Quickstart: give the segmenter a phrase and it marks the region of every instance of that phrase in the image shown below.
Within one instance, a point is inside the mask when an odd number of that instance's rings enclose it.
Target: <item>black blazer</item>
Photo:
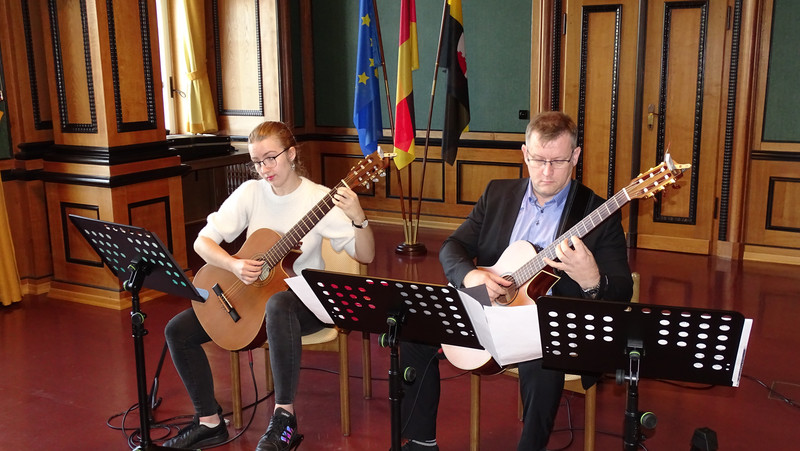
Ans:
[[[462,287],[465,274],[479,266],[491,266],[495,264],[508,245],[520,206],[530,179],[492,180],[467,218],[444,242],[440,250],[439,257],[448,281],[456,287]],[[632,278],[627,256],[627,248],[620,213],[616,212],[581,239],[593,254],[601,273],[602,285],[599,299],[630,302],[632,294]],[[554,295],[578,298],[583,297],[583,291],[577,283],[562,273],[561,278],[552,289]],[[569,186],[570,190],[557,232],[558,237],[575,224],[567,224],[580,184],[573,180]],[[600,206],[605,201],[587,188],[583,187],[590,195],[584,211],[576,213],[578,218],[583,218]]]

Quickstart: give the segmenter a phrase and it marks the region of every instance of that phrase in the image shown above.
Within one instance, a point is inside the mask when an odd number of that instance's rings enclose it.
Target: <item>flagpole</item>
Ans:
[[[428,153],[432,118],[437,82],[444,28],[447,10],[447,0],[443,0],[443,10],[438,41],[434,71],[432,81],[432,85],[429,106],[429,112],[427,122],[425,142],[423,156],[422,170],[417,210],[416,215],[416,223],[412,228],[413,240],[416,241],[421,212],[422,196],[424,186]]]
[[[389,114],[390,130],[392,142],[394,142],[395,129],[392,108],[393,104],[391,100],[390,91],[388,83],[388,78],[386,69],[384,49],[382,39],[382,35],[377,5],[376,0],[372,0],[373,8],[373,12],[375,16],[376,30],[378,38],[379,50],[381,58],[385,92],[387,102],[387,109]],[[400,169],[395,166],[400,193],[400,199],[401,213],[403,220],[404,237],[407,242],[410,238],[409,231],[407,225],[407,216],[405,207],[404,189]]]
[[[409,192],[408,193],[408,212],[406,212],[405,200],[403,196],[403,191],[402,176],[398,168],[398,182],[401,192],[401,196],[400,200],[403,219],[404,241],[395,247],[395,253],[408,256],[418,256],[425,255],[427,251],[423,243],[416,243],[416,233],[414,232],[413,209],[413,159],[403,165],[407,168]],[[413,37],[409,37],[412,42],[416,42],[416,19],[414,1],[410,0],[413,14],[413,21],[409,16],[409,31],[412,22],[414,26]],[[418,65],[418,50],[415,43],[413,51],[417,56],[412,56],[411,68],[408,75],[411,77],[411,71],[415,70],[414,65]],[[416,132],[410,136],[411,141],[409,149],[413,148],[416,138]],[[408,12],[402,10],[405,0],[401,1],[401,27],[403,26],[403,14]],[[397,95],[399,100],[399,88],[400,72],[401,68],[398,65],[398,91]],[[413,102],[409,111],[412,118],[411,124],[413,129]],[[409,94],[413,96],[413,86]],[[408,136],[403,136],[404,141]],[[398,133],[395,129],[395,135]],[[398,117],[398,121],[402,118]],[[401,35],[403,31],[401,28]]]

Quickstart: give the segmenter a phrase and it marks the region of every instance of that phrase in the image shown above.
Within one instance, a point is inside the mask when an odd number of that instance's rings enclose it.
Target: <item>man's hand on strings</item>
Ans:
[[[572,236],[571,239],[573,246],[571,247],[566,239],[560,243],[555,248],[559,262],[544,258],[544,262],[553,268],[563,271],[584,289],[596,286],[600,281],[600,272],[594,257],[591,252],[577,236]]]
[[[512,282],[484,269],[477,268],[466,274],[463,281],[463,285],[467,288],[473,287],[485,284],[491,301],[494,301],[501,296],[506,295],[506,290],[512,283]]]

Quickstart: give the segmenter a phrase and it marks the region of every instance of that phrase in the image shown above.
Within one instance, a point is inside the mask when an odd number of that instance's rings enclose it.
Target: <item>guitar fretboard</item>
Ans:
[[[516,285],[521,286],[540,272],[547,265],[543,259],[557,260],[556,247],[557,245],[567,239],[572,246],[571,236],[576,236],[582,238],[623,206],[631,200],[625,189],[622,189],[596,209],[560,236],[552,243],[540,252],[533,258],[518,269],[511,275]]]
[[[264,280],[272,269],[277,266],[290,251],[295,248],[305,235],[334,207],[333,197],[339,187],[347,187],[346,181],[344,179],[331,190],[302,218],[284,235],[266,253],[264,259],[265,263],[260,279]]]

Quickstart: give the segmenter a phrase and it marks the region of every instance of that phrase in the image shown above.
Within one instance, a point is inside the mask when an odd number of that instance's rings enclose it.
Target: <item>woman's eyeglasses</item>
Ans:
[[[260,161],[256,160],[252,161],[248,163],[248,167],[255,172],[257,172],[263,166],[267,168],[273,167],[277,165],[277,158],[282,154],[286,152],[290,148],[285,148],[284,150],[273,156],[267,157]]]

